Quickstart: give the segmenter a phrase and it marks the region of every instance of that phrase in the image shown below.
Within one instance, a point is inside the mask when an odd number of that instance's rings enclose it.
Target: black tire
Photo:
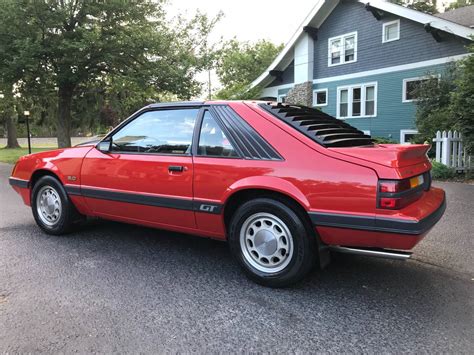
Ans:
[[[264,197],[251,200],[244,203],[238,208],[232,217],[229,230],[229,244],[231,251],[249,278],[259,284],[270,287],[286,287],[296,283],[304,278],[311,270],[317,261],[316,242],[315,236],[311,233],[311,229],[304,217],[296,208],[290,208],[291,205],[278,200]],[[264,254],[259,260],[260,255],[256,252],[252,258],[252,252],[241,249],[246,247],[246,242],[253,244],[246,238],[246,231],[251,231],[253,224],[249,224],[249,220],[258,227],[258,217],[265,218],[270,215],[277,217],[277,222],[283,222],[289,232],[292,239],[293,250],[291,254],[285,255],[287,265],[280,265],[283,269],[273,272],[261,271],[262,265],[258,265],[259,261],[266,259]],[[257,244],[258,231],[255,235],[255,247]],[[270,229],[275,227],[270,225],[273,221],[269,221]]]
[[[47,175],[40,178],[35,184],[32,190],[31,197],[31,206],[34,218],[38,226],[45,232],[52,235],[62,235],[71,232],[75,223],[82,220],[82,216],[77,211],[75,207],[70,200],[63,186],[55,177]],[[48,187],[55,191],[60,200],[60,208],[61,212],[59,218],[50,224],[45,223],[39,215],[38,206],[37,204],[40,192]]]

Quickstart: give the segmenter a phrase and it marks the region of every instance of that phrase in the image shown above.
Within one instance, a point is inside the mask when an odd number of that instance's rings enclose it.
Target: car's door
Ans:
[[[238,163],[241,157],[241,153],[236,148],[232,136],[228,134],[221,123],[211,111],[206,109],[203,113],[202,118],[199,123],[198,131],[198,137],[195,141],[194,156],[194,196],[196,203],[196,219],[198,228],[202,231],[224,235],[222,220],[220,213],[222,212],[221,198],[224,192],[234,181],[238,179],[241,173],[240,167]],[[199,204],[199,201],[207,201],[203,204]]]
[[[186,228],[195,228],[195,220],[193,210],[193,163],[191,153],[193,131],[200,107],[189,107],[187,108],[170,108],[145,111],[121,127],[111,135],[111,143],[110,150],[105,152],[94,148],[85,157],[81,172],[81,192],[91,210],[97,215],[114,219],[165,226],[176,226]]]

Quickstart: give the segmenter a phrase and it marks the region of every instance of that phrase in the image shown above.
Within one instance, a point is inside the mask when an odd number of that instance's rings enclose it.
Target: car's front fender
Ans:
[[[35,172],[42,171],[48,171],[56,175],[63,184],[80,184],[80,172],[83,158],[91,148],[90,146],[86,147],[78,147],[63,149],[59,149],[32,154],[21,157],[16,164],[12,174],[13,178],[24,180],[30,183]]]

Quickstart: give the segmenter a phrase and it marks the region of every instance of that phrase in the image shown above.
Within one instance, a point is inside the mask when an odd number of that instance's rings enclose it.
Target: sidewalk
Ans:
[[[32,137],[31,142],[32,146],[37,147],[57,147],[57,137],[52,137],[42,138]],[[72,146],[79,144],[83,142],[89,141],[94,139],[94,137],[72,137]],[[27,138],[18,138],[19,145],[23,147],[27,147]],[[7,138],[0,138],[0,147],[6,146],[7,142]]]

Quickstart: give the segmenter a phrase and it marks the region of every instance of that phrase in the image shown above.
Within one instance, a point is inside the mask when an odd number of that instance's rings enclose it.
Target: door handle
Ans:
[[[168,168],[169,171],[172,172],[182,172],[184,171],[184,167],[182,166],[176,166],[170,165]]]

